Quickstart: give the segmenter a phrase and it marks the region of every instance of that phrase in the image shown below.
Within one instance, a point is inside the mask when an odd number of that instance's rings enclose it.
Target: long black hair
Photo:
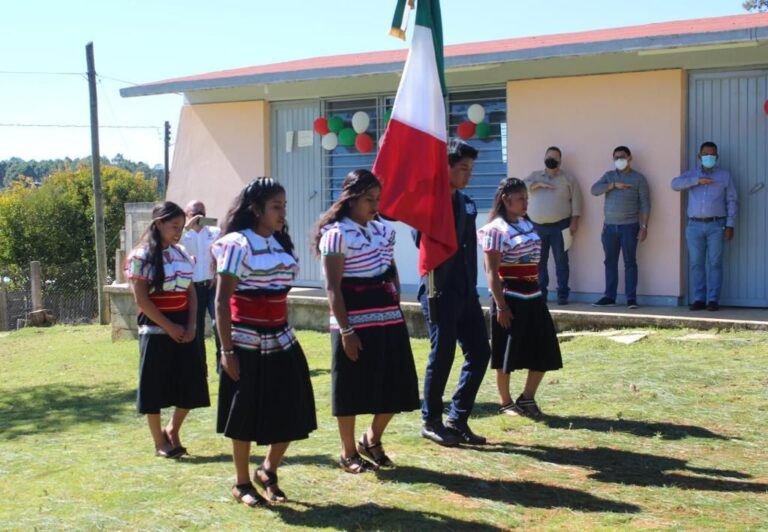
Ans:
[[[349,215],[352,201],[362,196],[370,190],[374,188],[381,188],[381,184],[377,177],[371,172],[365,169],[357,169],[348,173],[343,181],[341,194],[328,210],[323,213],[316,224],[313,235],[313,250],[316,255],[319,255],[319,245],[322,235],[321,231],[324,226],[334,223]]]
[[[525,192],[527,188],[524,182],[518,178],[508,177],[501,181],[495,193],[488,220],[491,221],[497,217],[501,217],[508,222],[507,217],[506,208],[503,202],[503,197],[513,193]]]
[[[185,217],[183,209],[177,204],[173,202],[167,201],[154,207],[152,213],[152,221],[143,234],[137,247],[147,246],[149,263],[153,276],[150,283],[150,288],[152,288],[157,292],[162,292],[165,276],[163,261],[163,251],[161,235],[157,222],[161,221],[166,222],[172,219],[180,216]]]
[[[276,181],[268,177],[257,177],[244,187],[235,199],[225,217],[222,226],[222,236],[234,232],[256,228],[259,214],[264,212],[267,201],[281,193],[285,193],[284,187]],[[288,227],[286,223],[281,231],[273,233],[274,237],[287,253],[292,254],[294,247],[288,232]]]

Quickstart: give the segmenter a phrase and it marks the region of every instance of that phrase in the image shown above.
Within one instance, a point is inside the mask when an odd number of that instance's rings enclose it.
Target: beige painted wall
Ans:
[[[192,199],[200,199],[206,204],[209,216],[222,219],[235,196],[249,180],[257,176],[268,175],[270,164],[269,105],[265,100],[229,103],[186,105],[182,108],[171,169],[167,198],[183,206]]]
[[[670,179],[681,172],[685,135],[686,75],[680,70],[519,81],[508,82],[508,175],[524,178],[532,171],[543,167],[544,150],[550,145],[558,145],[563,151],[563,168],[580,182],[585,200],[584,216],[571,250],[571,291],[601,293],[604,289],[603,253],[600,238],[603,216],[603,197],[593,197],[589,189],[612,165],[612,149],[618,145],[628,145],[633,153],[633,167],[647,177],[651,189],[652,209],[648,240],[639,246],[639,295],[680,296],[683,292],[681,278],[681,197],[670,189]],[[621,259],[619,293],[623,293],[623,270]],[[550,289],[557,285],[552,274]]]

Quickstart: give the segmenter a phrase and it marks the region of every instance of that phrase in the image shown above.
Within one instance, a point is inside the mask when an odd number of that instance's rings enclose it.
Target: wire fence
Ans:
[[[85,265],[77,263],[68,264],[41,264],[41,273],[40,286],[42,298],[42,309],[48,310],[56,323],[73,324],[90,323],[98,317],[98,298],[94,273]],[[34,309],[30,271],[30,267],[26,266],[10,277],[5,278],[6,303],[7,330],[15,330],[28,324],[30,314]]]

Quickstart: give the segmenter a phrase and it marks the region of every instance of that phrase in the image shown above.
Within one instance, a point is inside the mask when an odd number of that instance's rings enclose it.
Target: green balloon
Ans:
[[[344,146],[353,146],[355,143],[356,135],[357,135],[353,128],[346,127],[342,129],[339,133],[339,143]]]
[[[332,116],[328,121],[328,126],[329,130],[333,132],[338,134],[344,127],[344,123],[343,119],[339,116]]]
[[[476,125],[476,134],[479,139],[487,139],[490,135],[490,123],[482,122]]]
[[[384,118],[384,125],[386,126],[390,120],[391,116],[391,110],[387,110],[385,113]]]

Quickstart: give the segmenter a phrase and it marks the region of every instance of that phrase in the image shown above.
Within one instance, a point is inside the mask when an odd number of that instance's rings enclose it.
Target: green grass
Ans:
[[[694,342],[677,340],[687,331],[652,331],[647,339],[626,347],[600,337],[578,337],[563,343],[565,369],[547,375],[538,398],[549,418],[542,422],[496,415],[494,375],[487,373],[471,427],[490,438],[492,446],[470,449],[444,449],[420,439],[417,412],[396,416],[384,442],[398,467],[393,471],[361,476],[345,475],[335,464],[339,448],[335,422],[330,415],[329,338],[311,331],[298,333],[312,369],[320,429],[289,449],[280,483],[293,502],[271,509],[252,510],[235,503],[229,494],[233,474],[228,440],[214,433],[215,407],[192,411],[182,435],[193,456],[178,462],[155,458],[145,420],[134,411],[138,350],[136,342],[111,343],[107,327],[85,326],[27,330],[0,335],[0,528],[7,529],[399,529],[594,528],[768,528],[768,378],[765,371],[768,337],[765,333],[722,333],[717,339]],[[428,348],[425,340],[413,340],[418,369],[422,373]],[[213,371],[209,383],[215,405],[217,385]],[[446,397],[456,383],[458,357]],[[254,462],[262,456],[263,448],[256,448]],[[523,375],[514,374],[515,391]]]

